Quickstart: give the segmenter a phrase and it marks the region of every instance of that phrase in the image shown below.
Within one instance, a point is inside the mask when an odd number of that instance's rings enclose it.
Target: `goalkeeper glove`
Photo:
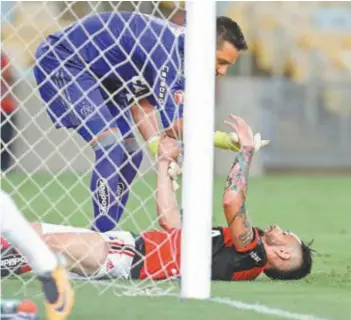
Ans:
[[[160,136],[158,135],[154,135],[156,136],[152,136],[147,142],[148,148],[153,155],[154,156],[156,157],[158,154],[158,149],[160,141]]]
[[[220,131],[216,131],[214,134],[214,143],[215,147],[222,149],[231,150],[235,152],[239,151],[240,149],[240,144],[238,143],[238,139],[237,135],[235,140],[232,134],[233,133],[224,132]]]
[[[231,150],[235,152],[236,152],[240,151],[240,147],[241,148],[237,134],[234,132],[229,132],[231,133],[226,132],[216,131],[214,135],[214,141],[215,147],[223,149]],[[269,144],[271,142],[268,140],[262,140],[261,135],[260,133],[256,133],[254,137],[255,146],[255,150],[256,152],[260,150],[260,148],[261,148]]]

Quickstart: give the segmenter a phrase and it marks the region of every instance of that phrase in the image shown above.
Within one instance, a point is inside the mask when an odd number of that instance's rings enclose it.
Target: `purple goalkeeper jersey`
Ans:
[[[173,120],[183,116],[184,66],[184,45],[185,31],[184,27],[173,24],[167,21],[143,14],[126,12],[108,12],[89,16],[48,37],[46,41],[50,44],[51,52],[62,61],[82,70],[88,70],[104,82],[113,83],[117,95],[127,96],[128,100],[133,97],[144,97],[160,111],[163,124],[167,128]]]

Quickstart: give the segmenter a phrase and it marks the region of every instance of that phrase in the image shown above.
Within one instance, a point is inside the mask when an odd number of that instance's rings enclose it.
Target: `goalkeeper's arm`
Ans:
[[[160,140],[160,132],[154,108],[145,98],[137,104],[132,106],[131,109],[134,121],[138,128],[140,133],[148,144],[148,148],[155,157],[158,152],[158,148]],[[240,150],[240,144],[235,133],[231,133],[219,131],[214,132],[214,146],[221,149],[230,150],[236,152]],[[183,119],[179,118],[174,121],[171,126],[164,131],[169,137],[180,140],[182,139]],[[261,136],[259,133],[255,135],[255,150],[257,151],[262,147],[268,144],[269,140],[261,140]]]
[[[159,137],[159,132],[160,132],[156,116],[156,112],[153,106],[149,103],[147,99],[143,99],[136,104],[131,107],[131,112],[135,123],[140,133],[145,141],[149,141],[154,137]],[[156,151],[153,151],[154,154],[157,154],[157,148]]]
[[[158,123],[156,116],[156,112],[154,108],[147,99],[143,99],[136,104],[131,107],[131,111],[133,119],[136,124],[139,131],[142,136],[147,143],[149,149],[154,156],[158,155],[158,151],[160,140],[160,135],[161,135]],[[166,130],[165,132],[169,137],[176,138],[176,136],[181,137],[182,125],[183,119],[176,119],[171,128]]]

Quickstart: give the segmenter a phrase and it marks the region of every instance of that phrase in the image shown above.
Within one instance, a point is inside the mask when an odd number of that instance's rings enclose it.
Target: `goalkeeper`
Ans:
[[[104,232],[113,229],[120,218],[128,200],[129,188],[141,164],[142,152],[137,143],[132,131],[132,118],[137,125],[141,134],[148,143],[151,151],[156,155],[159,138],[155,110],[160,113],[163,125],[168,135],[181,138],[182,126],[184,78],[184,28],[161,19],[138,13],[118,12],[91,15],[46,38],[37,49],[34,73],[41,97],[46,104],[47,112],[57,128],[64,127],[74,129],[95,152],[95,164],[92,174],[90,188],[93,199],[93,206],[95,218],[93,229]],[[217,21],[217,45],[215,69],[216,75],[224,75],[247,45],[239,26],[229,18],[219,17]],[[215,132],[215,143],[218,147],[235,150],[231,136],[222,132]]]
[[[177,157],[180,150],[173,139],[165,137],[160,142],[157,178],[157,207],[159,222],[165,231],[156,230],[144,232],[139,236],[127,231],[112,231],[105,233],[98,233],[85,229],[53,225],[42,223],[34,226],[51,248],[65,254],[72,271],[81,275],[96,278],[110,277],[114,278],[159,279],[180,277],[181,233],[181,223],[178,206],[167,171],[169,163]],[[302,278],[310,273],[312,264],[311,249],[306,245],[293,233],[281,230],[278,226],[271,226],[264,230],[252,226],[246,209],[245,202],[247,194],[248,176],[255,148],[251,130],[241,118],[232,116],[232,121],[227,124],[237,132],[242,146],[236,157],[228,176],[224,191],[223,207],[228,226],[212,228],[212,279],[228,281],[237,280],[252,280],[262,273],[273,279],[289,280]],[[194,226],[194,236],[196,236],[196,226]]]

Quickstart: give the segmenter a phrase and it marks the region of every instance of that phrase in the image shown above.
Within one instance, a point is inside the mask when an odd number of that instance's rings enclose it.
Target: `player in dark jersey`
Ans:
[[[164,230],[145,231],[140,236],[126,231],[112,231],[100,233],[85,229],[45,224],[38,224],[34,226],[51,248],[63,253],[67,259],[68,267],[77,274],[96,278],[112,277],[116,278],[155,279],[176,278],[180,277],[181,241],[181,223],[178,205],[167,170],[169,162],[176,158],[180,150],[175,141],[167,137],[163,137],[160,144],[157,177],[157,207],[159,223]],[[224,213],[228,223],[227,227],[217,227],[212,229],[212,279],[226,281],[253,280],[263,273],[273,279],[289,280],[303,278],[309,274],[312,266],[311,251],[295,234],[282,230],[275,225],[263,230],[252,226],[245,206],[249,171],[254,152],[254,144],[251,129],[241,118],[232,116],[232,122],[226,122],[238,135],[242,147],[236,156],[232,167],[228,175],[223,198]],[[8,261],[5,253],[1,261]],[[194,236],[196,236],[196,226],[194,226]],[[23,264],[19,268],[23,273]]]
[[[145,14],[125,12],[108,12],[88,16],[49,36],[42,42],[37,50],[34,73],[40,94],[45,103],[50,117],[58,129],[64,127],[74,129],[92,148],[95,154],[95,164],[90,184],[95,218],[94,229],[104,232],[113,229],[123,213],[129,194],[129,187],[136,175],[142,160],[142,153],[132,132],[133,119],[153,153],[157,154],[159,131],[154,110],[159,110],[163,125],[169,135],[181,136],[183,111],[184,71],[184,46],[185,28]],[[229,67],[247,47],[244,37],[238,25],[229,18],[219,17],[217,21],[216,75],[224,75]],[[235,150],[235,145],[226,133],[216,131],[215,138],[216,146]]]

